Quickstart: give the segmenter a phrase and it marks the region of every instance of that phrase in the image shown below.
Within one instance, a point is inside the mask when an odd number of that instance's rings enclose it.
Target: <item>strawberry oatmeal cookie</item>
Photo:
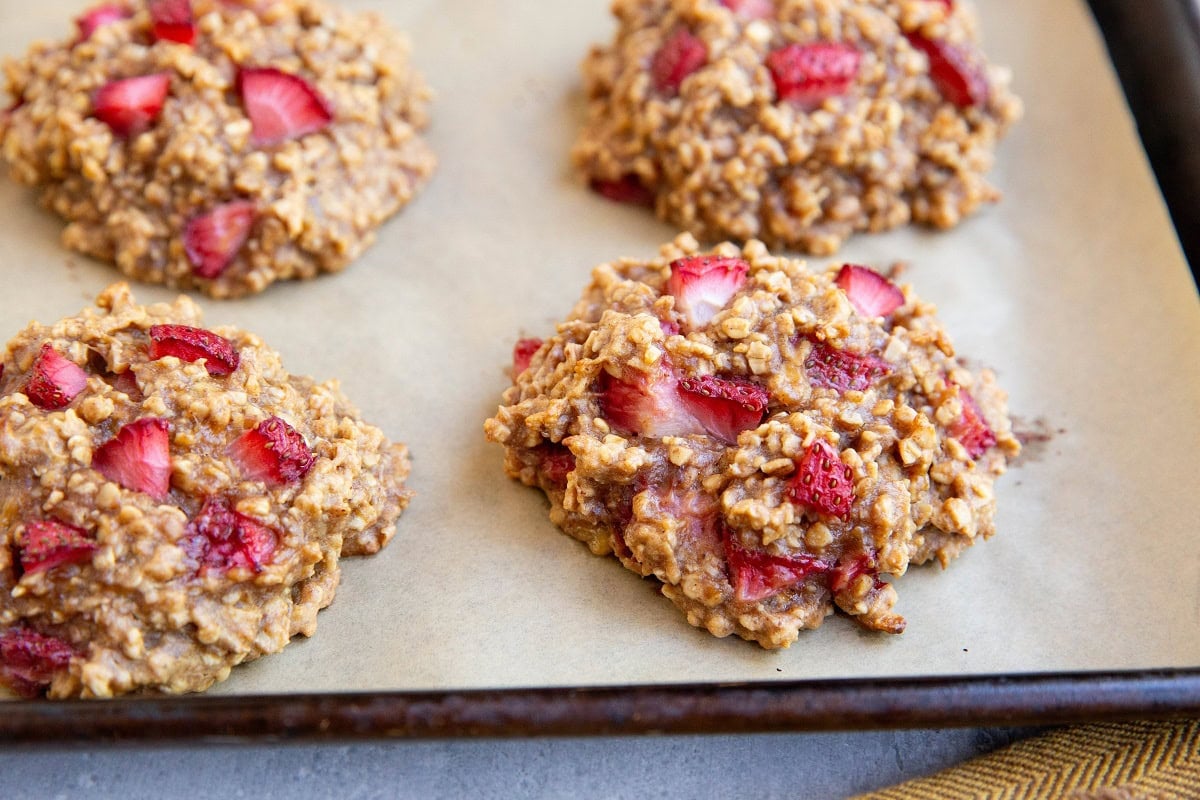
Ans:
[[[42,203],[68,221],[62,238],[68,247],[113,264],[131,278],[230,297],[256,293],[278,279],[305,279],[343,269],[373,242],[376,228],[413,198],[434,171],[435,157],[417,132],[426,127],[429,90],[408,64],[407,44],[374,15],[346,12],[315,0],[150,0],[129,0],[91,8],[77,20],[78,34],[63,43],[37,43],[24,58],[4,64],[12,108],[0,113],[0,155],[17,181],[40,189]]]
[[[0,371],[0,683],[25,696],[105,697],[141,690],[177,693],[203,690],[226,677],[234,665],[280,650],[297,634],[313,635],[318,611],[332,602],[339,579],[339,557],[375,553],[388,542],[409,496],[403,485],[409,470],[407,450],[364,422],[333,380],[323,383],[286,373],[277,354],[254,335],[232,328],[204,329],[196,306],[184,297],[169,305],[138,306],[123,283],[101,293],[94,308],[49,327],[33,323],[8,344]]]
[[[599,555],[613,554],[633,572],[661,580],[662,592],[696,625],[719,637],[733,633],[768,648],[786,647],[838,607],[867,629],[899,633],[906,623],[894,610],[893,580],[913,565],[935,559],[944,566],[965,548],[994,532],[993,481],[1020,450],[1007,418],[1005,397],[990,372],[973,373],[961,365],[931,306],[867,267],[845,264],[828,273],[812,273],[800,262],[772,256],[758,240],[698,255],[696,241],[685,233],[651,262],[627,260],[598,266],[579,304],[548,340],[520,340],[514,351],[514,382],[496,416],[486,422],[487,436],[506,447],[505,472],[549,497],[552,521]]]
[[[618,31],[611,46],[594,48],[583,63],[589,117],[572,156],[595,190],[610,199],[653,206],[660,217],[705,239],[756,239],[817,254],[833,253],[854,231],[884,231],[913,221],[947,229],[999,194],[983,177],[992,165],[995,143],[1021,114],[1020,102],[1009,92],[1007,70],[988,65],[979,47],[972,12],[962,0],[614,0]]]

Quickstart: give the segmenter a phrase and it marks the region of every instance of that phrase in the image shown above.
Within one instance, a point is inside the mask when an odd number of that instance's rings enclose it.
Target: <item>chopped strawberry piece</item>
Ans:
[[[775,0],[721,0],[721,4],[739,17],[746,20],[765,19],[773,17],[776,11]]]
[[[65,407],[86,388],[87,374],[83,369],[57,352],[50,344],[45,343],[31,369],[31,374],[23,391],[32,403],[43,410],[57,410]]]
[[[534,354],[540,349],[543,344],[543,340],[536,338],[522,338],[517,341],[513,349],[512,357],[513,359],[513,378],[528,369]]]
[[[860,576],[865,574],[873,576],[877,574],[874,564],[874,559],[869,555],[861,553],[852,557],[842,557],[831,571],[829,588],[831,592],[838,593],[850,587]],[[876,586],[881,585],[880,581],[876,579]]]
[[[187,525],[182,546],[186,554],[196,562],[198,571],[216,570],[223,573],[235,568],[245,568],[257,573],[272,559],[278,544],[278,535],[270,527],[233,509],[225,499],[208,498],[199,512]]]
[[[97,544],[84,530],[53,519],[26,522],[23,543],[20,549],[20,563],[25,575],[49,570],[64,564],[79,563],[89,559],[97,548]]]
[[[557,443],[545,442],[533,450],[538,459],[538,468],[545,477],[554,484],[565,485],[567,481],[567,475],[575,469],[575,457],[567,447]]]
[[[41,634],[29,628],[13,627],[0,634],[0,678],[19,694],[26,697],[37,697],[49,685],[56,674],[68,668],[74,652],[70,645],[58,638]]]
[[[148,130],[159,117],[170,88],[171,75],[166,72],[111,81],[99,88],[93,96],[93,114],[110,127],[115,135],[122,137],[131,137]]]
[[[938,2],[942,5],[949,11],[953,10],[954,6],[954,0],[931,0],[934,2]]]
[[[990,89],[985,72],[968,50],[940,39],[931,39],[916,33],[908,33],[907,38],[915,48],[925,53],[929,61],[931,78],[944,98],[960,108],[984,105],[989,99]]]
[[[665,337],[666,336],[680,335],[681,331],[680,326],[675,322],[667,320],[660,320],[660,327]]]
[[[734,443],[742,431],[756,428],[760,425],[769,401],[769,393],[764,387],[743,379],[728,379],[710,375],[696,378],[688,377],[680,380],[679,386],[684,408],[697,419],[708,433],[730,443]]]
[[[169,425],[164,419],[148,417],[124,425],[115,437],[95,450],[92,460],[92,466],[108,479],[121,485],[130,490],[143,492],[158,500],[167,499],[171,470],[171,459],[169,449]]]
[[[812,340],[810,352],[805,362],[805,367],[812,385],[836,389],[839,393],[849,390],[864,391],[877,381],[891,372],[891,366],[881,358],[867,354],[859,354],[841,349],[837,349],[824,342]]]
[[[243,68],[238,70],[237,85],[246,113],[252,124],[251,142],[258,147],[274,145],[322,130],[332,122],[334,114],[332,108],[325,98],[304,78],[273,68]]]
[[[591,189],[606,198],[615,202],[650,207],[654,205],[655,196],[653,191],[644,185],[636,175],[626,175],[617,180],[608,180],[594,179],[590,181]]]
[[[685,78],[704,66],[708,58],[707,46],[697,37],[685,28],[677,28],[666,40],[654,56],[650,66],[651,75],[654,87],[660,92],[670,95],[676,94]]]
[[[835,282],[846,294],[851,303],[862,316],[872,317],[888,316],[906,302],[902,291],[886,278],[870,268],[852,264],[844,264],[835,278]]]
[[[120,4],[103,4],[89,9],[75,20],[79,33],[79,41],[87,41],[98,28],[130,17],[132,13],[130,9]]]
[[[215,279],[227,268],[246,242],[257,216],[255,205],[250,201],[234,201],[214,207],[206,213],[192,217],[186,224],[183,236],[184,248],[196,276],[207,279]]]
[[[703,433],[705,429],[685,407],[680,397],[678,376],[666,365],[660,363],[651,374],[627,369],[623,379],[614,378],[605,372],[601,375],[598,400],[603,416],[613,427],[625,432],[655,437],[670,436],[684,436]]]
[[[789,557],[777,556],[761,551],[744,548],[727,526],[722,525],[722,538],[730,574],[730,581],[734,588],[737,601],[755,602],[771,596],[786,588],[802,583],[808,576],[829,570],[830,565],[811,555],[803,554]]]
[[[861,53],[851,45],[837,42],[820,42],[804,45],[793,43],[771,52],[765,59],[765,63],[772,76],[778,98],[783,101],[794,103],[807,110],[817,107],[823,100],[847,93],[858,73]]]
[[[841,462],[838,452],[825,440],[815,440],[809,447],[797,465],[797,473],[787,489],[792,500],[819,512],[843,519],[848,518],[854,498],[854,486],[852,469]]]
[[[161,41],[166,40],[188,45],[193,44],[196,32],[190,0],[150,0],[149,9],[153,25],[153,34],[155,39]]]
[[[970,458],[977,458],[997,443],[996,436],[987,423],[973,396],[965,388],[959,387],[959,397],[962,407],[962,415],[951,425],[950,432],[966,449]]]
[[[667,290],[675,299],[675,307],[685,318],[690,329],[694,330],[704,327],[728,304],[730,300],[744,285],[750,265],[742,259],[712,256],[693,256],[674,260],[670,266],[670,276],[667,283]]]
[[[229,446],[228,453],[247,478],[277,484],[291,483],[301,480],[309,472],[315,460],[311,450],[301,435],[283,419],[274,416],[262,421],[255,429],[245,432]]]
[[[203,358],[209,375],[226,376],[235,371],[240,363],[239,353],[228,340],[208,330],[182,325],[156,325],[151,327],[149,334],[151,341],[149,356],[152,361],[168,356],[174,356],[184,361],[193,362]]]

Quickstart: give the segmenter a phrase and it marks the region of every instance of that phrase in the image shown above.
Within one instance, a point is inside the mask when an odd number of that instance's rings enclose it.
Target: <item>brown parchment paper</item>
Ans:
[[[593,265],[623,255],[651,256],[675,231],[639,210],[608,203],[582,188],[567,167],[567,153],[582,117],[578,63],[590,43],[607,39],[614,29],[604,0],[356,1],[412,34],[415,60],[438,92],[430,138],[443,163],[426,193],[383,229],[374,248],[342,275],[272,288],[259,297],[233,303],[202,300],[209,322],[241,324],[280,349],[291,372],[338,377],[369,419],[412,447],[414,499],[391,546],[377,558],[347,561],[337,601],[321,615],[317,636],[236,671],[216,693],[319,692],[693,682],[1200,666],[1200,550],[1196,510],[1200,465],[1200,305],[1084,0],[978,0],[986,46],[993,60],[1012,65],[1028,116],[1002,145],[994,178],[1007,198],[948,234],[911,230],[853,240],[840,259],[880,265],[906,259],[908,281],[937,303],[961,353],[998,371],[1023,430],[1064,431],[1033,447],[999,484],[998,536],[970,550],[947,570],[915,568],[898,583],[908,630],[899,637],[867,634],[839,616],[786,651],[770,653],[735,638],[720,641],[690,627],[651,583],[591,554],[550,525],[542,495],[503,478],[501,449],[484,441],[481,422],[496,408],[515,337],[546,334],[574,303]],[[60,221],[37,208],[32,194],[5,180],[0,183],[0,336],[6,339],[33,317],[47,322],[77,311],[118,273],[60,248]],[[0,54],[18,54],[34,39],[69,36],[80,2],[0,0]],[[173,291],[136,286],[142,301],[167,299]]]

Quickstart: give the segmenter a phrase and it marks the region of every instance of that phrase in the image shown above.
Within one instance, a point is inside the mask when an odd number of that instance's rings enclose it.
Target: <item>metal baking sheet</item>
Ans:
[[[502,477],[500,448],[483,441],[482,422],[497,404],[513,339],[547,332],[574,302],[592,265],[623,255],[649,256],[675,232],[637,209],[613,205],[584,190],[569,172],[566,155],[582,117],[578,62],[589,45],[612,35],[606,2],[350,2],[411,33],[415,60],[438,92],[430,140],[443,162],[427,192],[382,230],[377,244],[345,273],[235,302],[201,301],[210,322],[245,326],[282,351],[291,372],[337,377],[368,418],[413,449],[415,499],[389,548],[376,558],[347,561],[337,601],[321,615],[317,636],[243,668],[205,697],[76,704],[7,702],[0,716],[0,739],[27,740],[67,735],[439,735],[943,724],[1200,710],[1200,560],[1191,505],[1200,483],[1200,303],[1098,32],[1082,0],[978,0],[986,48],[993,61],[1012,65],[1027,117],[1002,145],[993,178],[1007,197],[949,234],[912,229],[853,240],[838,258],[865,263],[909,262],[906,280],[937,303],[961,353],[998,371],[1021,429],[1045,435],[999,483],[998,533],[947,569],[913,568],[898,586],[908,629],[901,637],[870,635],[837,616],[782,653],[692,630],[652,586],[556,532],[541,496]],[[33,317],[47,322],[76,311],[117,274],[59,247],[60,221],[38,209],[29,191],[0,182],[0,321],[6,338]],[[48,0],[35,8],[0,0],[0,54],[20,54],[31,40],[67,35],[78,3]],[[174,292],[141,285],[139,299],[160,301]]]

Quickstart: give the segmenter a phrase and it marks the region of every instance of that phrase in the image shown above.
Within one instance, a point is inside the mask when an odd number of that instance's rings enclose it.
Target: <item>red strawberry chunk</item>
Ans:
[[[240,355],[228,340],[208,330],[182,325],[156,325],[151,327],[149,334],[151,341],[149,356],[153,361],[170,355],[191,363],[205,358],[205,366],[210,375],[225,376],[236,370],[240,362]]]
[[[996,436],[987,423],[973,396],[965,388],[959,387],[959,397],[962,407],[962,415],[951,425],[950,432],[966,449],[970,458],[976,459],[997,443]]]
[[[841,462],[838,452],[825,440],[815,440],[809,447],[797,465],[797,473],[790,484],[788,491],[790,499],[813,510],[842,519],[848,518],[854,498],[854,486],[852,469]]]
[[[931,39],[916,33],[911,33],[906,36],[913,46],[927,55],[929,61],[931,78],[944,98],[960,108],[984,105],[989,99],[990,89],[985,72],[969,50],[939,39]]]
[[[196,32],[191,6],[189,0],[150,0],[149,9],[153,25],[153,34],[155,39],[161,41],[166,40],[189,45],[193,44]]]
[[[263,421],[254,429],[243,434],[228,447],[229,454],[245,476],[251,479],[277,484],[284,484],[299,481],[310,471],[315,459],[303,437],[283,419],[273,416]]]
[[[95,450],[91,465],[106,478],[133,491],[143,492],[158,500],[165,500],[168,494],[171,469],[171,459],[169,449],[169,425],[164,419],[148,417],[124,425],[115,437]]]
[[[693,256],[678,259],[671,263],[667,289],[675,299],[675,308],[684,316],[689,328],[695,330],[704,327],[723,309],[727,306],[730,300],[744,285],[750,265],[742,259],[712,256]]]
[[[850,302],[859,313],[867,317],[886,317],[904,304],[905,299],[902,291],[886,278],[868,267],[845,263],[835,278],[835,282],[846,294]]]
[[[851,45],[837,42],[821,42],[804,45],[793,43],[771,52],[765,59],[765,63],[772,76],[778,98],[783,101],[794,103],[807,110],[817,107],[826,99],[844,94],[849,90],[858,73],[861,53]]]
[[[538,459],[538,468],[544,477],[551,482],[558,485],[566,485],[568,474],[575,469],[575,457],[567,447],[557,443],[546,442],[534,449],[534,453]]]
[[[51,519],[26,522],[23,543],[20,549],[20,563],[25,574],[32,574],[52,569],[60,565],[78,563],[89,560],[97,548],[97,544],[83,529]]]
[[[649,207],[653,206],[655,198],[653,191],[644,185],[636,175],[626,175],[617,180],[610,180],[594,179],[590,181],[591,189],[606,198],[615,202]]]
[[[704,427],[685,407],[680,397],[678,377],[670,367],[660,363],[649,375],[629,368],[622,379],[617,379],[605,372],[601,375],[598,399],[602,414],[609,424],[620,431],[654,437],[683,436],[704,433]]]
[[[248,238],[257,216],[255,205],[250,201],[233,201],[215,207],[206,213],[192,217],[186,224],[183,236],[184,248],[195,276],[212,280],[222,274],[239,252]]]
[[[869,555],[861,553],[852,557],[842,557],[831,571],[829,588],[832,592],[837,593],[849,588],[860,576],[865,574],[873,576],[877,574],[874,564],[874,559]],[[882,585],[880,581],[876,579],[876,586]]]
[[[130,17],[132,12],[126,6],[118,4],[103,4],[89,9],[75,20],[79,33],[79,41],[87,41],[98,28]]]
[[[830,570],[829,564],[806,553],[788,557],[772,555],[766,552],[744,548],[727,526],[722,526],[722,539],[736,600],[747,602],[755,602],[771,596],[786,588],[800,584],[809,576]]]
[[[122,137],[131,137],[148,130],[159,117],[169,91],[171,75],[166,72],[111,81],[99,88],[93,96],[93,114],[110,127],[115,135]]]
[[[708,57],[707,45],[685,28],[677,28],[666,40],[654,56],[650,66],[651,77],[656,90],[668,95],[676,95],[684,79],[706,64]]]
[[[245,111],[252,124],[252,144],[260,147],[274,145],[322,130],[332,122],[334,114],[329,102],[304,78],[273,68],[243,68],[238,70],[237,83]]]
[[[208,498],[200,511],[187,525],[182,546],[186,554],[196,562],[198,571],[214,570],[223,573],[235,568],[247,569],[257,573],[271,560],[278,546],[278,535],[270,527],[233,509],[225,499]]]
[[[68,668],[74,652],[70,645],[58,638],[41,634],[29,628],[13,627],[0,634],[0,678],[19,694],[30,698],[39,696],[45,687],[49,685],[56,674]]]
[[[740,432],[759,427],[769,402],[769,393],[764,387],[743,379],[728,379],[710,375],[696,378],[688,377],[680,380],[679,386],[684,408],[697,419],[708,433],[730,443],[735,443]]]
[[[65,407],[86,388],[87,374],[83,369],[57,352],[50,344],[45,343],[32,366],[30,376],[23,391],[34,405],[44,410],[57,410]]]
[[[890,365],[882,359],[868,354],[859,354],[835,348],[826,343],[812,340],[809,354],[805,362],[805,367],[811,383],[816,386],[836,389],[839,393],[849,390],[864,391],[892,371]]]
[[[776,11],[775,0],[721,0],[722,5],[744,20],[765,19],[773,17]]]
[[[543,345],[543,340],[536,338],[523,338],[518,340],[514,346],[512,355],[513,363],[513,378],[528,369],[533,356]]]

